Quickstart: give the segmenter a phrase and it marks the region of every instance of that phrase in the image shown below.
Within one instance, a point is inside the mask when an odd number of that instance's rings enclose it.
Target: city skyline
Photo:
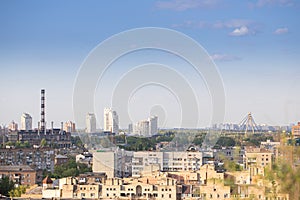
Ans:
[[[54,121],[56,127],[60,127],[60,122],[74,121],[72,106],[72,99],[73,89],[80,66],[91,50],[101,42],[113,35],[133,28],[150,27],[158,27],[172,29],[183,33],[195,40],[204,47],[216,64],[223,81],[226,95],[226,109],[224,122],[239,123],[248,112],[252,112],[258,124],[265,123],[271,125],[286,125],[300,121],[300,101],[299,87],[298,81],[300,76],[299,59],[299,24],[296,20],[299,12],[299,3],[292,0],[277,1],[253,0],[239,2],[218,0],[210,1],[177,0],[165,1],[160,0],[143,2],[136,1],[115,3],[107,1],[98,2],[92,1],[88,3],[81,1],[75,3],[70,1],[52,3],[31,1],[26,2],[2,1],[0,8],[0,24],[2,28],[0,35],[0,65],[1,83],[0,125],[9,123],[13,120],[20,125],[20,116],[24,113],[30,114],[32,118],[32,126],[36,127],[40,117],[40,106],[39,90],[44,87],[47,91],[46,112],[46,122]],[[141,63],[158,62],[166,63],[182,74],[186,68],[186,64],[167,54],[154,51],[145,51],[123,58],[113,64],[109,74],[104,80],[109,84],[114,81],[112,74],[121,75],[124,69]],[[195,80],[191,71],[186,71],[193,87],[197,86],[201,92],[197,93],[200,103],[201,127],[205,127],[209,124],[211,109],[211,100],[203,79]],[[131,112],[136,113],[133,122],[150,116],[148,110],[141,107],[141,98],[148,94],[147,103],[155,104],[151,99],[155,94],[162,95],[164,90],[155,88],[145,88],[144,93],[137,94],[130,104]],[[95,111],[98,127],[102,127],[102,112],[105,107],[110,107],[109,102],[102,100],[103,94],[96,90],[95,97],[97,101],[102,102],[95,105]],[[161,116],[165,113],[156,108],[156,113],[161,120],[161,127],[176,127],[180,126],[174,113]],[[127,127],[128,123],[119,116],[120,128]],[[159,100],[164,103],[173,99],[169,96],[162,96],[165,100]],[[178,108],[172,104],[169,108]]]

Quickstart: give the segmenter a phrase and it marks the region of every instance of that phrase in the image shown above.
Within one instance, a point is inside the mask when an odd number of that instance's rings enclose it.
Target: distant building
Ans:
[[[36,171],[31,168],[27,165],[16,165],[14,166],[0,166],[0,178],[7,176],[12,180],[13,180],[16,185],[24,185],[31,186],[36,184]]]
[[[134,127],[133,128],[133,134],[146,137],[150,137],[156,134],[157,134],[158,130],[158,117],[156,116],[151,116],[146,120],[142,120],[136,123]]]
[[[17,131],[18,129],[18,124],[13,121],[9,124],[8,129],[11,131]]]
[[[137,135],[141,136],[148,137],[150,136],[149,131],[149,121],[147,120],[143,120],[138,122],[137,122],[134,127],[134,131],[133,131],[135,135]]]
[[[64,129],[63,130],[67,132],[76,132],[76,130],[75,123],[71,121],[67,121],[69,122],[65,122],[64,125]]]
[[[158,117],[156,116],[152,116],[148,119],[149,121],[149,132],[151,136],[157,134],[158,132]]]
[[[119,132],[119,119],[116,111],[112,110],[112,108],[105,108],[104,111],[104,131],[112,132],[113,133],[118,134]]]
[[[300,122],[297,123],[299,124],[292,126],[292,136],[295,138],[300,138]]]
[[[92,113],[88,113],[86,116],[86,132],[88,133],[92,133],[96,132],[96,118],[94,114]]]
[[[133,132],[133,126],[134,125],[130,124],[128,126],[128,134],[132,134]]]
[[[21,126],[20,130],[24,130],[29,131],[27,130],[32,130],[32,117],[27,113],[23,113],[21,117]]]

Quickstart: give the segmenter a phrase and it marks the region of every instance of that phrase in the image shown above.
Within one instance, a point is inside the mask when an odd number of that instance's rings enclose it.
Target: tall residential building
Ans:
[[[134,127],[134,134],[137,135],[141,136],[148,137],[150,136],[149,131],[149,121],[147,120],[143,120],[138,122],[137,122]]]
[[[134,125],[130,124],[128,126],[128,134],[132,134],[133,132],[133,126]]]
[[[112,110],[112,108],[105,108],[104,111],[104,131],[108,131],[117,134],[119,133],[119,121],[118,116],[116,111]]]
[[[24,130],[29,131],[27,130],[32,130],[32,117],[27,113],[23,113],[21,117],[21,129],[19,130]]]
[[[67,132],[75,132],[76,130],[75,125],[76,124],[71,121],[67,121],[69,122],[65,122],[63,130]]]
[[[137,135],[147,137],[151,137],[153,135],[157,134],[158,130],[158,117],[156,116],[152,116],[147,119],[148,120],[143,120],[136,123],[133,130],[133,133]]]
[[[96,119],[94,114],[92,113],[88,113],[86,117],[86,131],[87,133],[91,133],[96,132]]]
[[[158,117],[156,116],[152,116],[148,119],[149,121],[149,132],[151,136],[157,134],[158,132]]]
[[[11,131],[17,131],[18,129],[18,124],[13,121],[9,124],[8,129]]]

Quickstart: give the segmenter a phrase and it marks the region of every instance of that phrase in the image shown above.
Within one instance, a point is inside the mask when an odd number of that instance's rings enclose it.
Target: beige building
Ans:
[[[244,168],[246,169],[250,169],[250,166],[262,167],[263,168],[267,166],[271,166],[272,165],[273,153],[265,149],[252,147],[247,147],[245,148],[244,163]]]
[[[63,130],[67,132],[76,132],[76,128],[75,123],[71,121],[68,121],[64,123],[64,127]]]
[[[112,198],[114,199],[119,198],[130,199],[134,198],[145,199],[155,199],[160,200],[167,199],[171,200],[172,199],[176,200],[181,198],[181,191],[182,193],[181,185],[178,185],[176,180],[168,177],[164,176],[157,175],[154,179],[151,177],[140,179],[135,179],[131,178],[123,179],[116,178],[108,179],[102,187],[102,198]]]
[[[224,181],[220,179],[208,179],[206,184],[200,186],[200,197],[203,199],[209,199],[216,200],[225,199],[229,199],[230,197],[230,186],[226,186],[224,185]]]
[[[295,138],[300,138],[300,122],[298,122],[298,124],[292,127],[292,136]]]

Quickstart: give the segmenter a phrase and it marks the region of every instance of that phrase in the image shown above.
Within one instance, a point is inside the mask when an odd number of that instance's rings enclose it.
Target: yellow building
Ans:
[[[272,157],[273,153],[265,149],[252,147],[247,147],[245,148],[244,167],[245,169],[249,170],[251,166],[260,167],[265,168],[263,167],[270,166],[271,168],[272,162]],[[253,175],[256,175],[255,171]]]
[[[298,122],[298,124],[292,127],[292,136],[295,138],[300,138],[300,122]]]

